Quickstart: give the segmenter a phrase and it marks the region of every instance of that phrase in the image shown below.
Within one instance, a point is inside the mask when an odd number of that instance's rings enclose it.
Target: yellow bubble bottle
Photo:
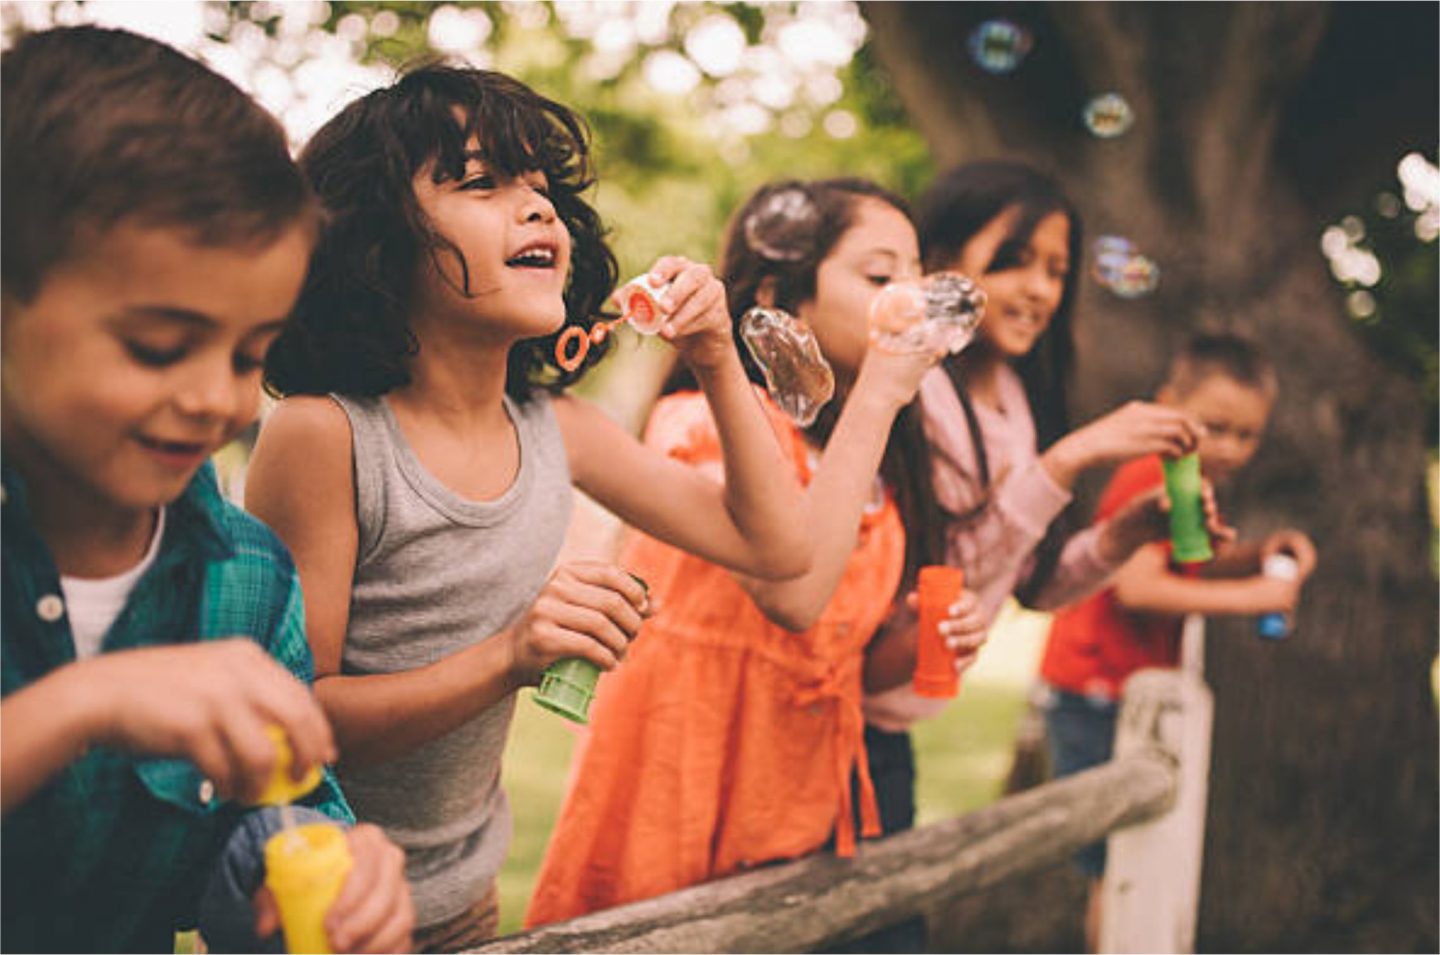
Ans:
[[[268,784],[255,800],[259,804],[279,806],[284,828],[267,840],[264,849],[266,883],[277,902],[287,951],[294,953],[330,953],[332,948],[324,928],[324,919],[344,883],[352,863],[345,831],[336,824],[318,823],[295,826],[288,804],[315,788],[322,779],[322,769],[315,765],[298,781],[291,778],[292,754],[284,729],[273,724],[265,729],[277,751],[276,765]]]
[[[345,831],[335,824],[314,823],[286,829],[270,838],[265,845],[266,884],[271,890],[278,906],[287,952],[295,953],[331,953],[333,949],[324,927],[325,916],[339,893],[352,864]]]

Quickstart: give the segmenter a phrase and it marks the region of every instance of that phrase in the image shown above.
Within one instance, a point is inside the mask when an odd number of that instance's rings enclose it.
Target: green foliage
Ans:
[[[451,4],[460,9],[483,11],[493,27],[479,61],[512,75],[585,116],[593,131],[600,182],[595,202],[611,226],[616,249],[626,276],[644,270],[660,254],[678,254],[714,263],[728,214],[760,183],[782,177],[866,176],[913,199],[932,171],[924,141],[910,128],[899,100],[866,48],[837,74],[843,85],[841,99],[827,107],[810,107],[814,120],[801,136],[773,131],[753,136],[715,138],[712,104],[716,80],[705,77],[697,89],[682,96],[654,91],[643,78],[643,56],[655,49],[683,50],[686,31],[705,18],[721,12],[736,20],[750,45],[765,43],[767,17],[794,16],[797,4],[685,3],[670,8],[667,37],[656,46],[641,45],[613,76],[594,77],[588,69],[589,40],[568,36],[552,3],[540,4],[548,15],[514,16],[514,4],[488,2]],[[344,18],[358,14],[374,24],[382,11],[394,15],[388,36],[367,35],[362,60],[399,67],[431,54],[427,23],[439,6],[386,0],[375,3],[333,0],[323,28],[334,31]],[[854,134],[839,139],[825,131],[822,115],[839,108],[854,117]]]

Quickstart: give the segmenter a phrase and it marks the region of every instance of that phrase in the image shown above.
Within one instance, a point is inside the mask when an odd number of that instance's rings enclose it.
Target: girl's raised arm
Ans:
[[[800,487],[736,353],[723,287],[707,267],[676,257],[665,257],[650,272],[659,281],[672,283],[666,299],[671,311],[659,335],[674,343],[693,371],[709,403],[720,436],[726,479],[723,485],[645,447],[594,407],[573,398],[555,402],[575,485],[631,525],[659,539],[730,569],[765,579],[782,579],[804,574],[812,563],[807,511]]]

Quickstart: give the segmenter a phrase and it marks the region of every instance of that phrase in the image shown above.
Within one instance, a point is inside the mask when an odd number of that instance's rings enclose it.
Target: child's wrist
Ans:
[[[1084,468],[1084,462],[1073,438],[1067,436],[1054,443],[1040,458],[1042,465],[1055,483],[1066,490],[1071,490],[1078,475]]]

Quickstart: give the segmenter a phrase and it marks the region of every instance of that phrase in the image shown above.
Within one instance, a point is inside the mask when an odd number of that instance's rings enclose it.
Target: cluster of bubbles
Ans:
[[[802,188],[794,187],[775,191],[759,203],[745,219],[742,228],[746,244],[756,254],[771,261],[792,262],[801,261],[814,251],[816,240],[816,232],[820,219],[820,212],[810,194]]]
[[[1130,240],[1119,236],[1104,236],[1095,243],[1096,259],[1093,275],[1101,285],[1119,297],[1133,299],[1149,294],[1158,286],[1160,270],[1153,260],[1139,252]],[[969,35],[967,45],[971,58],[980,69],[990,74],[1008,74],[1018,69],[1030,52],[1033,44],[1032,35],[1024,26],[1006,19],[989,19],[976,26]],[[1090,134],[1100,139],[1113,139],[1127,133],[1135,123],[1135,112],[1128,100],[1118,92],[1111,91],[1095,95],[1086,102],[1081,112],[1082,122]]]
[[[1023,27],[1006,19],[991,19],[980,24],[970,33],[967,45],[972,58],[981,69],[993,74],[1007,74],[1017,69],[1031,49],[1032,41],[1031,34]]]
[[[1094,97],[1083,108],[1082,117],[1085,127],[1096,137],[1105,139],[1114,138],[1122,135],[1130,129],[1134,122],[1134,113],[1128,102],[1119,93],[1110,92]]]
[[[973,339],[984,312],[986,294],[969,277],[953,272],[937,272],[915,281],[893,282],[884,287],[872,302],[869,315],[869,338],[877,347],[894,352],[924,351],[936,354],[956,354],[965,348]]]
[[[821,352],[813,332],[806,323],[781,309],[755,306],[742,316],[739,329],[741,338],[764,376],[768,392],[779,407],[800,427],[807,427],[814,423],[821,409],[834,396],[835,382],[833,371]]]
[[[1099,237],[1094,244],[1095,262],[1092,274],[1096,282],[1120,298],[1133,299],[1150,294],[1159,286],[1160,269],[1154,261],[1141,253],[1132,241],[1122,236],[1107,235]]]

